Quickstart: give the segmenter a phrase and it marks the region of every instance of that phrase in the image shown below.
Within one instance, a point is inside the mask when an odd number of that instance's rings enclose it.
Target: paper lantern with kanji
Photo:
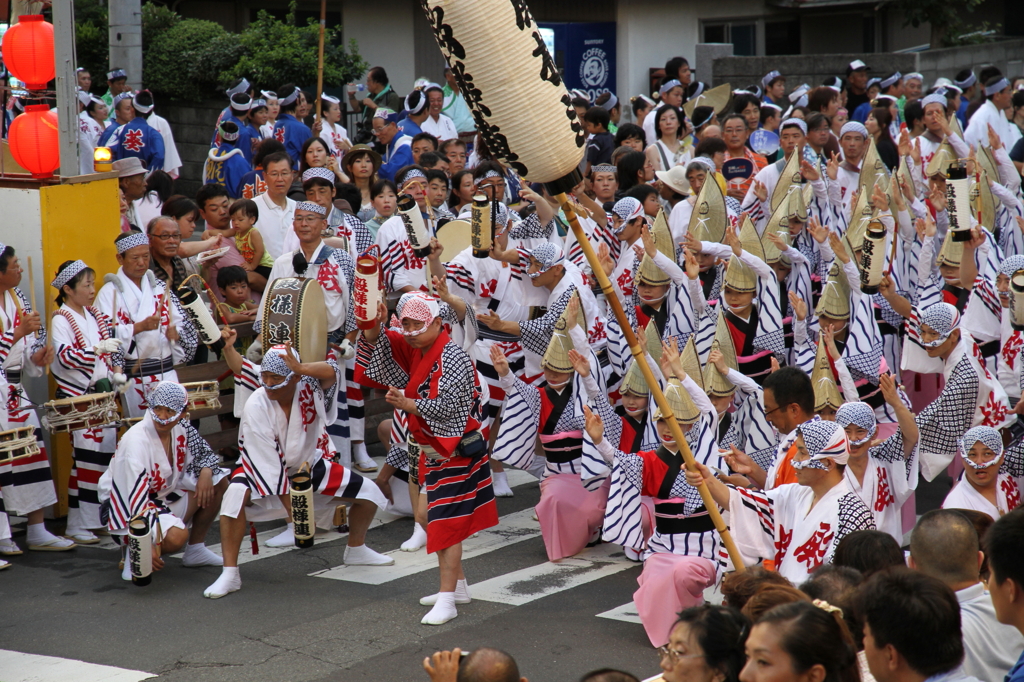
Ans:
[[[52,24],[45,21],[43,15],[24,15],[19,18],[19,22],[9,28],[3,36],[2,51],[5,65],[10,72],[30,90],[38,90],[45,89],[48,83],[55,78],[54,30]]]
[[[31,173],[34,178],[46,178],[51,177],[60,164],[58,125],[57,113],[50,110],[47,105],[27,105],[25,112],[14,119],[9,130],[9,142],[10,150],[16,162]]]

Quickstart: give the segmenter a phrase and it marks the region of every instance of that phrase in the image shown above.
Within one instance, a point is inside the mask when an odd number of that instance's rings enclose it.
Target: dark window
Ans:
[[[792,55],[801,53],[800,23],[798,19],[783,21],[765,23],[765,56],[782,55]]]
[[[704,38],[703,42],[708,43],[725,43],[729,42],[727,38],[727,25],[723,24],[719,24],[717,25],[705,25],[704,30]]]
[[[734,47],[734,54],[738,56],[756,56],[756,25],[752,23],[748,24],[733,24],[731,27],[731,41]]]

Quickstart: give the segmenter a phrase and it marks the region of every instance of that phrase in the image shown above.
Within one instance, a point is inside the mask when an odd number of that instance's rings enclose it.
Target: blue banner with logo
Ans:
[[[554,43],[553,57],[562,71],[563,78],[568,89],[579,89],[587,93],[592,102],[603,92],[614,92],[616,88],[616,23],[611,22],[595,23],[541,23],[542,32],[551,49],[550,41]]]

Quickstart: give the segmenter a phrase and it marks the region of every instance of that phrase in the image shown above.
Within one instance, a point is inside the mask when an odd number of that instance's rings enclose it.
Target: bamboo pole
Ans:
[[[615,315],[629,346],[630,351],[644,376],[652,395],[667,423],[677,444],[687,469],[691,471],[696,471],[695,461],[684,434],[673,414],[659,383],[647,363],[643,348],[641,348],[611,283],[604,271],[592,246],[577,217],[573,205],[563,192],[554,197],[561,207],[608,302]],[[697,489],[731,559],[736,571],[744,571],[744,566],[740,553],[706,484],[702,483]]]
[[[316,121],[320,122],[322,113],[323,74],[324,66],[324,49],[326,18],[326,0],[321,0],[319,31],[318,62],[318,70],[316,100]]]

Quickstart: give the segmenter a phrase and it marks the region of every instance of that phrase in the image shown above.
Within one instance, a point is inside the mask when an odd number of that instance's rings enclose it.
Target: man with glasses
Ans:
[[[398,124],[399,116],[395,111],[383,107],[377,109],[372,120],[372,133],[384,149],[383,155],[383,163],[377,173],[381,179],[394,180],[398,170],[414,163],[411,145],[413,139],[399,130]]]
[[[293,172],[290,158],[286,152],[276,152],[263,159],[264,175],[267,191],[253,198],[258,207],[259,217],[254,226],[260,233],[263,238],[266,251],[276,260],[285,250],[284,245],[286,237],[292,229],[296,202],[287,196],[292,180]]]
[[[176,220],[167,216],[159,216],[151,220],[147,228],[151,256],[149,269],[159,281],[170,285],[173,290],[177,291],[188,274],[185,264],[177,254],[182,239],[180,229]]]
[[[142,417],[147,407],[148,389],[161,381],[178,382],[174,366],[192,361],[199,340],[191,321],[184,312],[174,291],[166,291],[166,284],[158,280],[150,269],[151,252],[149,236],[141,232],[133,231],[120,234],[115,241],[120,266],[114,278],[100,289],[96,301],[96,307],[115,322],[116,337],[121,341],[125,360],[124,368],[129,384],[124,400],[128,417]],[[166,226],[161,226],[161,234],[165,234]]]
[[[754,175],[767,165],[767,161],[765,157],[752,151],[746,144],[750,132],[746,120],[740,114],[729,114],[722,120],[722,139],[726,143],[727,151],[725,157],[727,164],[730,159],[744,158],[752,163],[751,175],[738,181],[730,180],[728,184],[728,194],[739,201],[743,200],[753,180]]]

